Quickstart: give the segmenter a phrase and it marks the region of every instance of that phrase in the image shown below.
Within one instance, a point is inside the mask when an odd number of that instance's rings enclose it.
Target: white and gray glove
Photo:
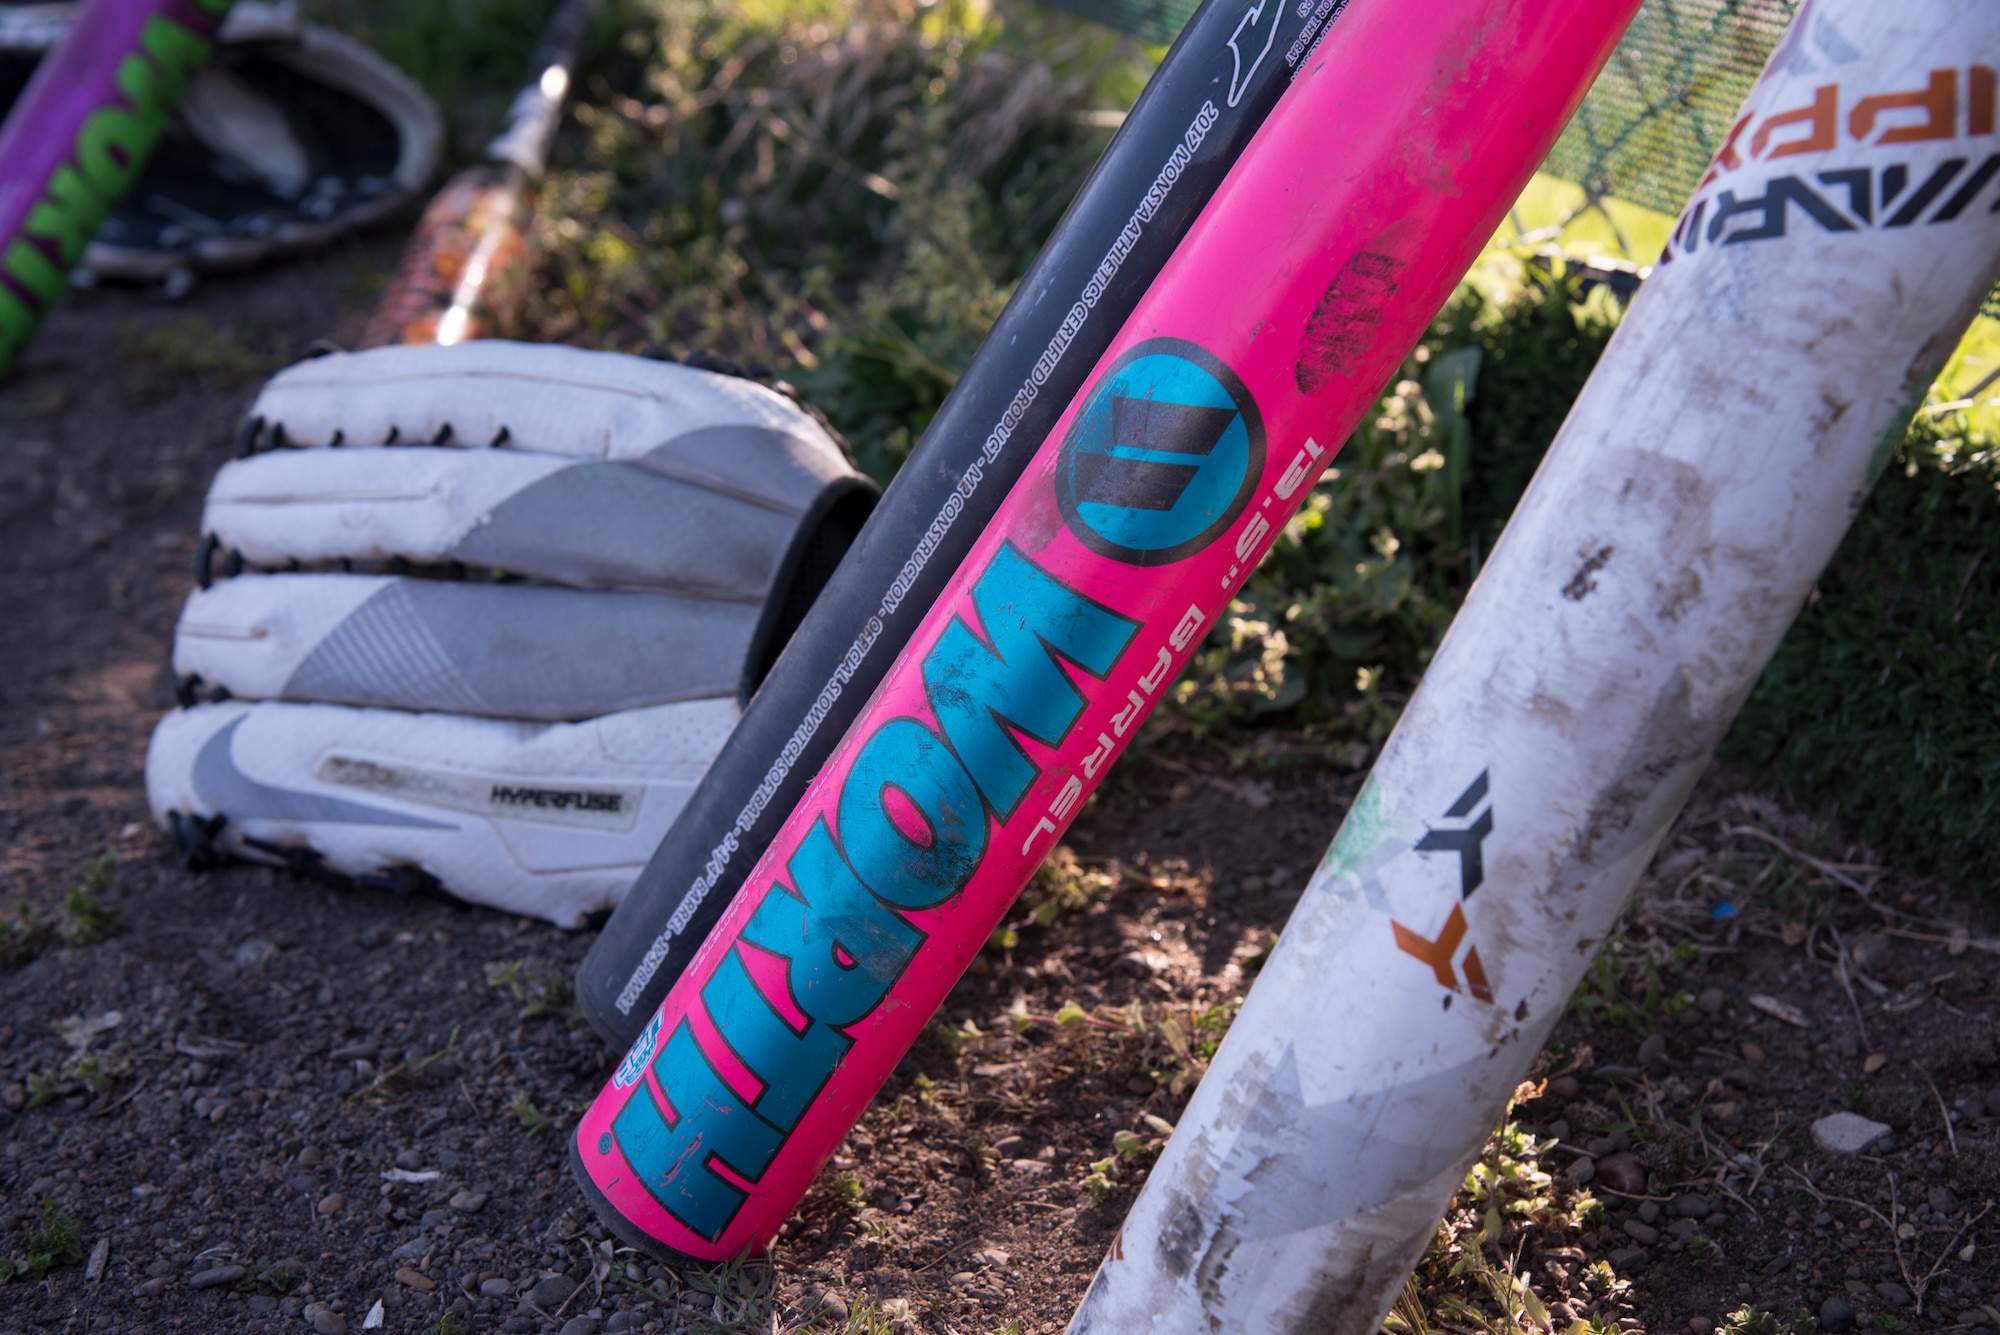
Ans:
[[[873,504],[875,491],[825,429],[782,395],[753,383],[675,364],[553,346],[484,341],[449,347],[397,347],[323,357],[284,370],[263,389],[245,426],[243,457],[221,468],[206,499],[197,583],[177,626],[173,659],[182,706],[157,726],[146,763],[149,802],[191,866],[228,854],[405,890],[438,883],[458,898],[571,925],[616,904],[651,854]]]

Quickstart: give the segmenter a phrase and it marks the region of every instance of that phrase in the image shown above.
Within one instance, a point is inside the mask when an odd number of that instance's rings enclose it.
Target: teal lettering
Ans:
[[[868,888],[893,905],[914,909],[937,905],[962,890],[984,855],[988,839],[986,811],[971,777],[940,736],[914,719],[900,718],[881,726],[863,745],[843,785],[838,806],[839,831],[850,864]],[[885,805],[885,791],[898,790],[926,824],[923,838],[913,838],[900,828]]]
[[[1009,543],[1002,546],[972,589],[972,600],[992,647],[979,641],[962,617],[954,619],[921,664],[928,698],[953,749],[1003,823],[1008,819],[1040,771],[1006,729],[1013,727],[1052,747],[1062,740],[1083,708],[1083,698],[1053,659],[1057,653],[1098,677],[1106,675],[1140,624],[1088,600],[1044,572]]]
[[[824,1025],[846,1026],[869,1014],[906,966],[925,936],[874,896],[860,881],[840,853],[822,816],[816,822],[786,865],[796,891],[774,884],[740,934],[743,940],[790,961],[787,974],[792,997],[799,1010]]]
[[[660,1205],[689,1229],[713,1242],[742,1206],[746,1194],[714,1172],[717,1162],[749,1181],[762,1175],[784,1136],[744,1104],[712,1068],[683,1018],[651,1066],[671,1106],[672,1124],[642,1079],[613,1121],[613,1135],[635,1173]]]
[[[701,996],[716,1027],[737,1055],[766,1086],[751,1106],[756,1114],[787,1133],[853,1044],[851,1038],[824,1024],[809,1022],[803,1031],[794,1031],[765,998],[744,966],[739,947],[730,951],[702,988]]]

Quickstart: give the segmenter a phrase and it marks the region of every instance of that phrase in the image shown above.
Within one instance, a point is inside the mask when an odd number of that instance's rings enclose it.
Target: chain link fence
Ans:
[[[1590,199],[1615,198],[1676,216],[1726,136],[1740,106],[1798,7],[1798,0],[1648,0],[1543,167],[1546,173],[1581,185]]]
[[[1590,200],[1616,198],[1675,216],[1727,134],[1740,105],[1797,8],[1800,0],[1646,0],[1627,34],[1546,163],[1545,172],[1582,186]],[[1156,44],[1170,41],[1196,9],[1195,0],[1043,0],[1048,4]]]

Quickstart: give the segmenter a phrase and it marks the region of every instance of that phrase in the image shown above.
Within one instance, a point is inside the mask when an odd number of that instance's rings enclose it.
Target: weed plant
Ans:
[[[11,1258],[0,1256],[0,1284],[16,1278],[39,1281],[54,1267],[80,1262],[84,1255],[79,1225],[54,1197],[44,1197],[31,1225],[23,1255]]]

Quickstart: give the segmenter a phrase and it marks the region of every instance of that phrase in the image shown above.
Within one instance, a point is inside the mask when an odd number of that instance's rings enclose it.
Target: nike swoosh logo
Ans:
[[[232,738],[248,717],[244,714],[205,742],[192,767],[195,789],[212,810],[223,812],[234,821],[261,819],[443,830],[455,830],[457,826],[347,800],[263,783],[244,774],[233,761]]]

